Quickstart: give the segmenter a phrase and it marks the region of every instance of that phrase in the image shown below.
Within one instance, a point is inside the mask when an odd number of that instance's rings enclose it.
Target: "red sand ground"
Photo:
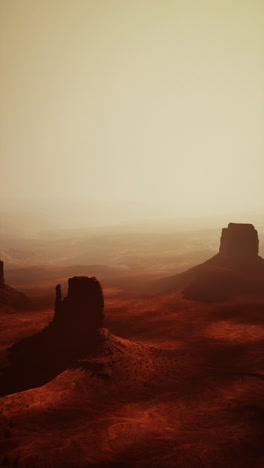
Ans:
[[[236,301],[223,304],[207,305],[186,301],[175,295],[152,298],[141,297],[108,288],[105,292],[106,302],[106,326],[113,334],[106,334],[106,351],[104,355],[82,361],[79,367],[66,370],[44,386],[1,398],[1,442],[0,449],[2,466],[33,468],[123,467],[248,468],[264,468],[264,355],[263,350],[264,328],[264,305]],[[5,349],[13,343],[42,329],[52,319],[52,308],[31,312],[1,316],[1,365],[6,365]],[[91,370],[95,361],[99,370]]]

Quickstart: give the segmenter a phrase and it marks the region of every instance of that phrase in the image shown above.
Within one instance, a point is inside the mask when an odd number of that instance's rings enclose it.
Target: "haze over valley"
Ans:
[[[263,120],[264,98],[264,3],[257,0],[176,1],[166,0],[1,0],[0,5],[0,174],[0,467],[17,468],[263,468],[264,394],[264,145]]]

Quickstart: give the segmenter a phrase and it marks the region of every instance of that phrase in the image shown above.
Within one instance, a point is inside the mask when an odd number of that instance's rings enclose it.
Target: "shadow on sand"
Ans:
[[[78,360],[89,355],[96,355],[103,348],[104,338],[99,329],[91,334],[87,334],[87,329],[84,333],[80,328],[76,334],[72,330],[64,331],[58,330],[52,323],[40,332],[30,337],[28,337],[13,345],[8,351],[9,366],[1,371],[0,396],[18,392],[46,384],[67,368],[79,366]]]

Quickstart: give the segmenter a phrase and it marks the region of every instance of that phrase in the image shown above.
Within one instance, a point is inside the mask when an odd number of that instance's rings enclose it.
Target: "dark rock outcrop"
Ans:
[[[104,309],[104,300],[101,286],[98,280],[94,277],[89,278],[84,276],[80,277],[76,276],[68,279],[68,295],[62,301],[61,288],[60,284],[56,286],[56,294],[55,311],[53,324],[57,329],[70,330],[74,331],[78,330],[82,333],[92,333],[96,330],[103,327]]]
[[[264,298],[264,260],[258,255],[259,247],[258,233],[252,224],[243,224],[229,223],[228,227],[222,230],[219,253],[202,264],[196,266],[182,273],[164,279],[160,281],[160,290],[164,292],[175,290],[182,292],[184,298],[193,300],[204,301],[219,301],[229,299],[236,296],[249,296],[260,299]]]
[[[4,265],[3,261],[0,260],[0,288],[3,288],[5,283],[4,276]]]
[[[60,284],[56,288],[56,297],[54,319],[48,326],[38,333],[17,343],[9,349],[9,358],[10,366],[4,370],[0,387],[0,395],[16,392],[44,384],[69,367],[76,367],[80,359],[89,356],[95,356],[104,349],[105,337],[105,332],[102,328],[104,315],[104,304],[102,288],[98,280],[94,277],[74,277],[69,279],[68,295],[62,301]]]
[[[8,313],[11,313],[25,310],[29,310],[31,307],[31,303],[29,299],[22,293],[16,290],[5,283],[4,274],[4,262],[0,260],[0,311]]]
[[[232,262],[237,263],[245,263],[249,261],[254,261],[257,259],[259,250],[259,243],[258,234],[256,230],[252,224],[245,224],[229,223],[228,228],[223,228],[221,237],[220,242],[220,246],[219,253],[222,259],[227,261],[228,263]]]

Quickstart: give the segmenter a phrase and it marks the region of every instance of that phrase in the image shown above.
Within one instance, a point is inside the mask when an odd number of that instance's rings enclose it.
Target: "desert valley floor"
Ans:
[[[2,466],[30,468],[59,467],[151,467],[262,468],[264,464],[263,436],[264,428],[264,357],[263,348],[264,330],[263,303],[234,300],[224,303],[207,304],[184,300],[178,295],[142,296],[115,289],[104,288],[105,302],[104,347],[100,353],[80,359],[42,386],[7,395],[1,398],[1,444],[0,449]],[[1,316],[1,368],[8,364],[6,351],[8,347],[29,335],[34,335],[53,319],[53,307]]]

